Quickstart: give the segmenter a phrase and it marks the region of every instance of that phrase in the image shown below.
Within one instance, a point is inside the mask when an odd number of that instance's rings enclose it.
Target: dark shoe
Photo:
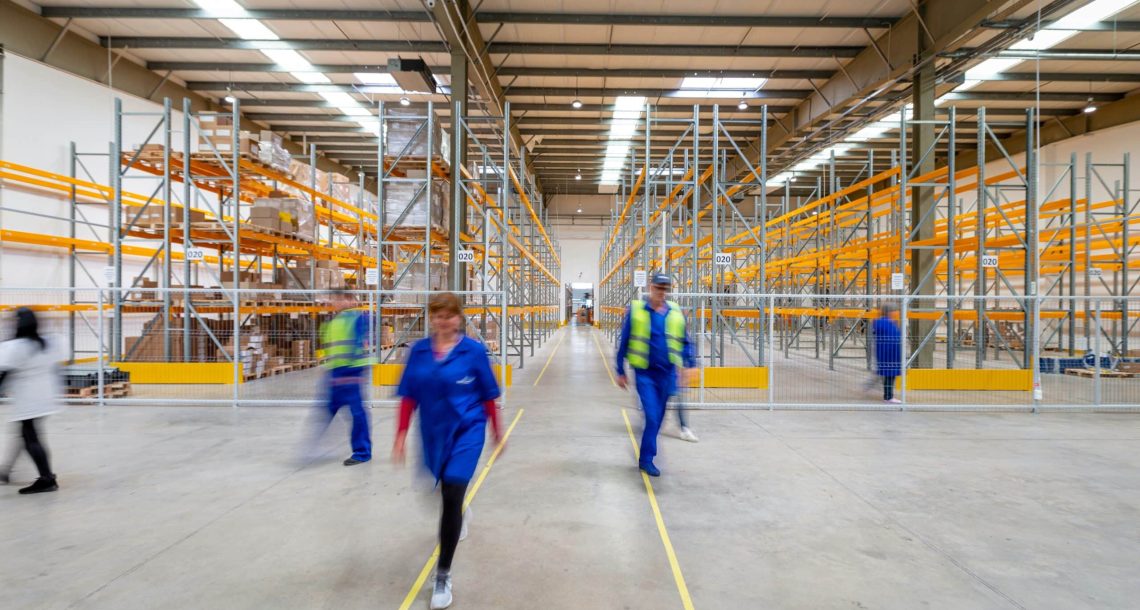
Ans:
[[[659,477],[661,473],[659,469],[652,464],[643,464],[639,465],[640,469],[650,476],[655,477]]]
[[[369,460],[359,460],[355,458],[351,457],[343,462],[344,466],[351,466],[365,463]]]
[[[6,485],[10,483],[10,473],[7,471],[0,471],[0,485]]]
[[[19,493],[23,495],[58,491],[59,487],[54,476],[50,477],[40,477],[30,486],[20,489]]]

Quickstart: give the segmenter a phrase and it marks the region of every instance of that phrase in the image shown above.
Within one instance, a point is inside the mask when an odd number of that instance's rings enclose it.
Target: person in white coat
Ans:
[[[0,390],[10,398],[9,421],[17,423],[26,450],[38,470],[39,478],[31,485],[19,490],[20,495],[57,491],[59,487],[50,465],[48,453],[41,438],[44,418],[61,411],[64,407],[58,397],[63,393],[59,364],[64,358],[57,341],[44,338],[39,334],[37,317],[31,309],[21,308],[16,313],[16,330],[14,339],[0,343]],[[13,463],[0,464],[0,483],[8,483]]]

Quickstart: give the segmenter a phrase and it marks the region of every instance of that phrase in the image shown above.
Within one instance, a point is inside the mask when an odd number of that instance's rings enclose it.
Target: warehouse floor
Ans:
[[[652,480],[652,497],[638,474],[623,409],[637,432],[640,418],[628,395],[612,387],[594,330],[564,329],[517,375],[505,409],[506,422],[515,424],[506,449],[476,491],[471,535],[460,547],[454,567],[456,608],[682,608],[687,597],[694,608],[1133,608],[1140,591],[1132,569],[1140,557],[1135,525],[1140,503],[1140,417],[1126,414],[1015,414],[702,411],[691,415],[700,444],[662,437],[661,478]],[[316,462],[301,464],[308,408],[76,407],[50,421],[47,434],[63,489],[57,494],[20,497],[12,486],[0,490],[0,581],[19,584],[0,589],[2,608],[398,608],[411,595],[413,608],[426,608],[427,589],[413,590],[435,543],[438,502],[412,467],[397,469],[385,460],[392,436],[392,409],[373,410],[377,461],[344,469],[345,438],[335,429]],[[14,473],[21,482],[33,476],[25,458]]]

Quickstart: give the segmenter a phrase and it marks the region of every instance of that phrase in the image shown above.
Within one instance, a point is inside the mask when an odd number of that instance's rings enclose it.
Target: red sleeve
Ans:
[[[484,401],[484,409],[488,419],[491,424],[497,438],[500,434],[500,430],[498,416],[498,410],[494,399]]]
[[[403,397],[400,403],[398,421],[397,435],[402,435],[406,433],[410,426],[411,418],[416,406],[415,400],[409,397]]]

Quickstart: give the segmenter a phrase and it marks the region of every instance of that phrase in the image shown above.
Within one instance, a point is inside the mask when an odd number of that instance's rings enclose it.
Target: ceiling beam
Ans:
[[[488,44],[488,54],[620,55],[651,56],[760,57],[793,58],[802,57],[825,58],[848,58],[856,56],[863,47],[853,46],[769,46],[591,44],[516,42],[500,42]],[[289,49],[301,51],[356,51],[448,53],[447,45],[442,41],[318,39],[294,39],[269,41],[202,37],[103,37],[99,41],[106,48],[161,49]]]
[[[611,104],[586,104],[580,109],[574,109],[567,103],[550,104],[552,103],[516,102],[511,104],[511,112],[564,112],[569,115],[596,112],[612,112],[616,108]],[[325,100],[274,99],[270,98],[241,98],[242,109],[275,107],[286,108],[337,108]],[[691,117],[693,110],[693,104],[654,104],[653,109],[654,114],[682,114]],[[720,114],[732,113],[734,119],[742,115],[758,115],[762,106],[756,105],[745,111],[738,110],[736,102],[720,104]],[[792,107],[781,105],[768,105],[769,113],[780,114],[790,111]],[[702,117],[711,116],[713,104],[702,104]],[[535,120],[553,120],[557,117],[532,115]],[[425,108],[425,104],[413,103],[410,108]],[[446,107],[436,104],[437,111],[446,111]]]
[[[259,82],[191,81],[185,85],[192,91],[220,91],[233,90],[251,92],[316,92],[339,91],[349,93],[396,94],[379,87],[359,86],[352,84],[322,84]],[[628,96],[663,97],[678,99],[709,99],[700,95],[700,91],[688,91],[673,89],[635,88],[589,88],[557,87],[514,87],[506,91],[512,96],[553,97],[605,97]],[[734,95],[729,99],[802,99],[811,89],[761,89],[739,95]],[[439,87],[446,95],[450,87]]]
[[[630,68],[608,69],[505,66],[498,69],[499,76],[544,76],[598,78],[670,78],[703,77],[760,78],[793,80],[830,78],[835,72],[830,70],[793,70],[771,69],[741,70],[699,70],[675,68],[663,69],[650,69]],[[151,61],[147,63],[148,69],[161,72],[166,70],[181,71],[264,72],[288,73],[292,71],[290,67],[271,63],[236,62],[166,61]],[[387,66],[378,64],[314,64],[315,71],[342,74],[363,72],[370,73],[387,73]],[[445,74],[451,69],[447,66],[429,66],[434,74]]]
[[[1051,20],[1038,23],[1036,19],[1020,19],[984,21],[980,26],[989,29],[1001,29],[1034,30],[1038,28],[1045,29],[1057,22]],[[1087,25],[1078,30],[1084,32],[1140,32],[1140,21],[1116,21],[1110,20]]]
[[[638,25],[645,26],[781,28],[861,28],[882,29],[889,28],[896,20],[889,17],[771,16],[753,15],[683,15],[632,13],[606,14],[602,13],[482,11],[477,15],[481,23],[517,23],[579,25]],[[353,10],[335,9],[246,9],[240,16],[201,9],[64,6],[43,6],[42,15],[47,18],[188,19],[210,19],[232,17],[285,21],[290,20],[313,21],[366,21],[431,22],[424,11]]]
[[[1057,49],[1037,51],[1025,50],[1000,50],[992,52],[985,52],[975,49],[963,49],[950,53],[943,53],[943,57],[954,59],[974,57],[994,57],[1029,60],[1100,61],[1140,61],[1140,52],[1123,50],[1117,51],[1109,49]]]

